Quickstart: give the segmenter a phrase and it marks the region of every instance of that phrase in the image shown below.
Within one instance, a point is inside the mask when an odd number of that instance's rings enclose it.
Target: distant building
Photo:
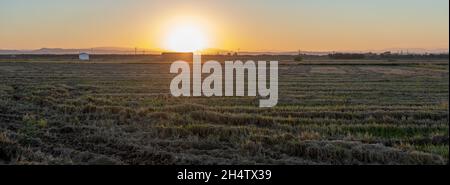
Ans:
[[[193,55],[193,52],[163,52],[161,55],[165,57],[180,57],[178,56],[188,57]]]
[[[79,60],[84,61],[89,61],[90,60],[89,55],[88,53],[80,53],[79,56]]]
[[[164,59],[173,60],[177,60],[192,61],[193,53],[194,52],[164,52],[160,54]]]

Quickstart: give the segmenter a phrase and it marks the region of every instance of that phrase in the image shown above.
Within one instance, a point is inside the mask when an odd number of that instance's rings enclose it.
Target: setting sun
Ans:
[[[164,47],[169,50],[179,52],[192,52],[201,50],[206,48],[208,44],[208,40],[207,35],[203,29],[201,25],[192,23],[181,23],[174,26],[167,31],[167,35],[165,36]]]

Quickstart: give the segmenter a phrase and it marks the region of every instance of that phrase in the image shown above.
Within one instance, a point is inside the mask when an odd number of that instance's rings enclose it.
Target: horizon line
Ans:
[[[304,52],[353,52],[357,53],[366,52],[376,52],[374,53],[383,52],[416,52],[419,50],[423,52],[445,52],[449,53],[449,47],[445,48],[440,47],[434,48],[429,48],[413,47],[409,48],[399,47],[390,47],[392,48],[376,49],[354,49],[318,50],[298,49],[294,50],[294,49],[287,50],[265,49],[245,50],[239,49],[235,50],[231,49],[213,48],[206,48],[198,51],[203,52],[231,52],[244,53],[248,52],[263,53],[276,53],[295,52],[299,53]],[[58,47],[45,47],[28,49],[6,48],[0,48],[0,51],[19,51],[23,52],[32,51],[30,52],[48,49],[49,50],[93,50],[97,49],[104,50],[111,50],[119,52],[169,52],[172,50],[157,48],[134,47],[108,46],[99,46],[97,47],[70,48]]]

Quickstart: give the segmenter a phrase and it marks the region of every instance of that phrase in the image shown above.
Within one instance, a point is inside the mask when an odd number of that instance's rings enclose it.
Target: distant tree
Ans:
[[[365,55],[363,54],[345,53],[332,53],[334,54],[329,54],[329,58],[334,59],[364,59],[365,57]]]
[[[294,60],[299,62],[302,61],[303,61],[303,57],[301,49],[300,51],[299,49],[298,54],[294,59]]]

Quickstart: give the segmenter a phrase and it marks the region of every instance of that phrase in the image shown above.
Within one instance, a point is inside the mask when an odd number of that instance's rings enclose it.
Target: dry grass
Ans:
[[[176,98],[169,95],[169,84],[174,74],[168,74],[170,63],[159,58],[124,58],[114,59],[106,58],[87,63],[60,60],[56,62],[42,60],[37,62],[0,62],[0,163],[7,164],[444,164],[448,163],[449,128],[448,123],[448,61],[419,65],[420,61],[350,61],[305,61],[298,63],[284,61],[280,63],[279,89],[280,95],[279,103],[275,108],[263,109],[258,108],[258,98],[248,97],[186,97]]]
[[[346,74],[345,70],[342,69],[338,67],[312,67],[311,72],[311,73],[315,74],[313,73],[322,74]]]
[[[366,71],[371,72],[388,75],[400,75],[409,76],[417,74],[414,71],[406,69],[396,68],[377,67],[360,67],[360,69]]]

